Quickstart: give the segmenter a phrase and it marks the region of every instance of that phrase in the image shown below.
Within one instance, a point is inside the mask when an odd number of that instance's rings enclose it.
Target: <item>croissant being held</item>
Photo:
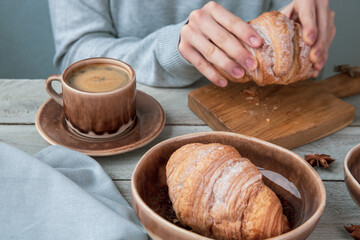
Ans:
[[[245,45],[248,50],[257,59],[258,65],[254,71],[246,71],[246,74],[240,78],[235,78],[218,68],[219,72],[227,79],[234,82],[247,82],[252,80],[259,85],[280,84],[284,85],[301,80],[307,79],[313,75],[315,71],[309,57],[310,51],[310,47],[304,41],[302,35],[302,26],[298,23],[291,20],[281,13],[277,11],[273,11],[264,13],[255,19],[248,22],[257,32],[264,42],[260,48],[252,48]]]

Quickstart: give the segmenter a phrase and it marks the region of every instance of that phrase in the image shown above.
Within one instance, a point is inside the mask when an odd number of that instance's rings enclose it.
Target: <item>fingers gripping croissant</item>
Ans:
[[[178,219],[183,225],[191,227],[194,231],[206,236],[218,239],[263,239],[279,235],[289,230],[288,220],[283,214],[282,206],[276,195],[263,183],[261,173],[248,159],[241,157],[237,150],[231,146],[219,144],[207,144],[193,143],[182,147],[172,154],[166,166],[167,183],[169,188],[169,196]]]
[[[297,81],[307,79],[312,76],[315,71],[309,58],[310,48],[304,41],[302,35],[302,26],[286,17],[285,15],[277,11],[272,11],[264,13],[255,19],[248,22],[257,32],[263,41],[263,45],[257,49],[246,46],[250,53],[254,55],[258,63],[258,67],[253,71],[246,71],[244,77],[240,78],[235,78],[218,68],[219,72],[227,79],[234,82],[247,82],[252,80],[259,85],[280,84],[285,85]]]

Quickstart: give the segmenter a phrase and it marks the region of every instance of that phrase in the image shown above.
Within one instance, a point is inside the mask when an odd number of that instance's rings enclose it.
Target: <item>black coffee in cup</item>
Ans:
[[[67,82],[71,86],[81,91],[90,92],[108,92],[125,86],[129,82],[130,78],[127,72],[122,68],[114,65],[106,64],[98,64],[94,65],[84,66],[79,69],[77,69],[74,73],[70,75]]]

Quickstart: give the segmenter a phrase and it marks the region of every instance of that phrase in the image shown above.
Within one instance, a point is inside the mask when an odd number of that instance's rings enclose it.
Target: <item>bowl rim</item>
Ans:
[[[132,198],[133,204],[138,203],[137,206],[150,215],[152,219],[158,221],[162,224],[164,224],[174,231],[178,231],[189,236],[206,239],[211,239],[196,233],[187,230],[177,226],[171,223],[162,217],[149,207],[140,196],[138,192],[135,187],[136,180],[134,178],[136,172],[137,172],[140,165],[143,164],[144,158],[161,145],[165,145],[170,142],[185,138],[190,138],[198,136],[211,135],[237,136],[246,140],[255,141],[261,144],[267,145],[282,151],[284,151],[293,156],[310,171],[314,178],[318,180],[318,185],[320,192],[321,197],[319,206],[314,213],[309,219],[299,226],[293,229],[288,232],[269,239],[279,239],[277,240],[285,239],[294,235],[296,236],[308,230],[314,222],[316,223],[320,218],[325,208],[326,202],[326,194],[325,187],[322,180],[314,169],[304,159],[294,152],[285,148],[269,142],[253,137],[237,133],[222,131],[215,131],[213,132],[202,132],[187,134],[182,135],[167,139],[158,143],[148,150],[141,158],[135,167],[131,179],[131,186]]]
[[[348,180],[356,190],[356,191],[360,192],[360,184],[355,178],[352,174],[349,168],[349,163],[350,159],[354,154],[354,152],[359,150],[360,146],[360,144],[359,144],[355,146],[346,154],[344,162],[344,166],[345,180],[346,182]]]

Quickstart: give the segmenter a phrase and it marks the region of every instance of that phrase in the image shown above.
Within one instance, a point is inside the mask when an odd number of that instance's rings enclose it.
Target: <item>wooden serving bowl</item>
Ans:
[[[291,231],[271,239],[306,239],[314,229],[320,218],[325,208],[326,196],[324,185],[314,169],[302,158],[296,154],[286,149],[259,139],[229,132],[206,132],[186,135],[166,140],[156,145],[146,152],[137,165],[133,173],[131,185],[133,204],[138,217],[143,226],[153,239],[208,239],[182,226],[177,220],[168,196],[165,170],[166,164],[171,154],[180,147],[189,143],[220,143],[230,145],[236,148],[241,155],[251,160],[260,170],[263,174],[263,180],[278,196],[283,206],[284,212],[290,223]]]
[[[355,203],[360,207],[360,144],[350,150],[347,154],[345,158],[344,165],[345,180],[347,188],[351,196]]]

